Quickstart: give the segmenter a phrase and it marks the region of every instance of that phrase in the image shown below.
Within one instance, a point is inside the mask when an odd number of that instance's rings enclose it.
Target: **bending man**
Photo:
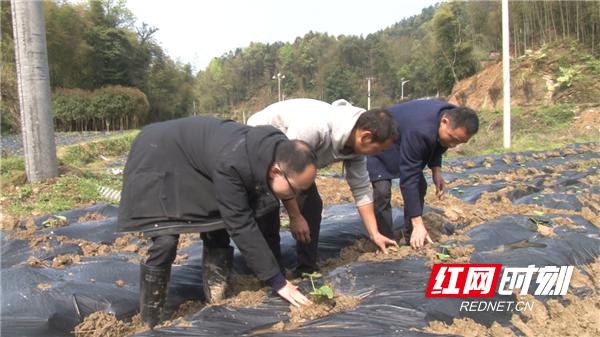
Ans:
[[[390,149],[368,157],[368,171],[373,185],[379,232],[392,238],[391,179],[400,178],[400,188],[404,202],[404,235],[406,242],[416,249],[421,248],[426,241],[431,242],[427,229],[423,221],[422,216],[427,185],[423,172],[426,165],[431,169],[437,196],[441,197],[444,193],[445,182],[441,174],[442,154],[448,149],[467,142],[478,130],[479,123],[477,115],[473,110],[465,107],[457,107],[443,101],[431,100],[414,100],[387,108],[393,115],[397,123],[400,136]]]
[[[316,175],[316,158],[311,148],[301,141],[290,141],[280,130],[267,126],[254,128],[233,122],[207,117],[190,117],[150,125],[144,128],[134,141],[125,167],[122,196],[118,218],[120,231],[140,231],[153,239],[146,262],[141,264],[140,301],[142,319],[150,328],[159,322],[166,299],[171,266],[176,256],[179,234],[187,232],[201,232],[204,245],[202,264],[204,292],[208,302],[215,302],[223,298],[232,264],[233,250],[229,243],[230,235],[254,273],[282,297],[296,306],[309,303],[306,297],[284,278],[269,242],[280,235],[265,223],[264,216],[279,209],[279,199],[288,199],[313,185]]]
[[[248,125],[272,125],[284,132],[289,139],[298,139],[306,142],[314,149],[317,157],[317,167],[322,168],[339,161],[343,161],[346,178],[351,190],[359,212],[370,238],[383,252],[387,253],[386,245],[396,243],[378,232],[373,204],[373,197],[366,166],[366,155],[374,154],[391,146],[397,135],[394,121],[389,112],[381,109],[366,110],[353,106],[345,100],[338,100],[332,104],[312,99],[292,99],[273,104],[252,116],[248,121]],[[290,218],[290,226],[293,237],[297,240],[297,251],[298,263],[296,274],[318,270],[317,261],[318,241],[323,204],[315,184],[297,197],[282,200]],[[277,227],[279,222],[277,214]]]

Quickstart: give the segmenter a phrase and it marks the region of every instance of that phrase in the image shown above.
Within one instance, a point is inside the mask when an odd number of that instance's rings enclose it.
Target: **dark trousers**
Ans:
[[[301,215],[305,218],[309,226],[311,241],[308,245],[296,241],[297,265],[298,271],[307,272],[317,271],[318,244],[320,225],[322,216],[323,204],[317,189],[316,184],[314,184],[306,190],[300,193],[297,200]],[[279,209],[258,219],[257,222],[271,250],[279,263],[281,269],[284,270],[281,260],[280,235],[280,216]]]
[[[323,203],[315,183],[309,188],[300,194],[297,199],[301,214],[307,222],[309,227],[311,241],[307,244],[296,241],[296,248],[298,263],[297,270],[301,272],[312,272],[318,270],[317,264],[319,235],[323,208]]]
[[[148,257],[146,261],[146,265],[157,267],[166,268],[171,266],[174,261],[176,257],[177,247],[178,243],[179,235],[164,235],[160,236],[152,237],[152,244],[148,251]]]
[[[323,205],[315,183],[310,188],[300,194],[297,199],[301,213],[308,223],[310,231],[311,241],[308,245],[297,242],[296,248],[298,259],[298,266],[300,270],[307,271],[312,271],[317,269],[317,259],[318,241]],[[149,254],[146,265],[165,267],[171,265],[175,259],[179,235],[165,235],[152,238],[153,243],[149,250]],[[259,228],[268,245],[282,269],[280,241],[280,209],[276,210],[256,219]],[[225,248],[230,246],[230,238],[225,229],[201,233],[202,238],[205,246],[213,248]]]
[[[393,222],[391,202],[391,180],[380,180],[378,181],[372,182],[375,214],[379,232],[389,238],[393,239]]]
[[[391,201],[391,180],[380,180],[378,181],[372,182],[374,193],[374,203],[375,213],[380,233],[390,238],[393,238],[393,223]],[[419,199],[421,207],[423,207],[427,188],[427,184],[424,175],[420,174],[418,183]],[[405,227],[404,232],[406,241],[409,242],[412,231],[412,223],[409,216],[405,215],[404,220]]]
[[[162,236],[152,237],[153,242],[148,251],[149,255],[146,262],[147,265],[161,267],[166,267],[172,264],[176,257],[179,235],[166,235]],[[257,224],[275,257],[279,263],[281,259],[280,238],[279,232],[280,226],[279,210],[277,210],[257,219]],[[225,248],[230,247],[230,238],[225,229],[201,233],[202,238],[205,246],[212,248]]]

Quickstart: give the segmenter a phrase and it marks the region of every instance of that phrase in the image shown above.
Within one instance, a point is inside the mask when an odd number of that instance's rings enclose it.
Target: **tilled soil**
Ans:
[[[527,181],[538,178],[544,178],[542,192],[552,190],[564,171],[586,172],[591,167],[600,167],[600,160],[594,159],[570,162],[541,169],[532,167],[518,166],[491,175],[474,174],[447,183],[447,192],[440,200],[435,196],[434,188],[430,185],[425,203],[437,211],[428,211],[423,216],[431,236],[435,243],[417,251],[407,246],[400,232],[396,237],[399,247],[391,249],[387,255],[378,252],[375,246],[367,239],[360,239],[350,246],[342,249],[339,258],[328,260],[322,266],[323,272],[357,261],[380,261],[418,255],[426,257],[428,266],[437,263],[467,263],[474,248],[465,242],[470,239],[463,234],[487,221],[506,215],[558,214],[562,217],[552,219],[555,223],[574,228],[578,225],[565,216],[578,215],[600,228],[600,196],[592,191],[580,191],[575,195],[582,206],[581,211],[556,209],[530,204],[514,204],[510,196],[527,190]],[[600,314],[600,259],[586,268],[587,274],[576,271],[572,284],[582,284],[593,289],[593,294],[582,299],[569,293],[565,303],[551,300],[547,306],[539,305],[530,318],[513,317],[512,323],[528,336],[552,335],[571,336],[600,336],[599,320]],[[55,241],[79,245],[84,256],[106,255],[118,252],[136,253],[137,257],[130,262],[138,263],[147,256],[148,240],[141,235],[128,234],[118,238],[113,245],[100,244],[83,240],[76,240],[50,234],[40,235],[33,221],[22,222],[7,234],[12,239],[29,240],[30,248],[52,250],[50,242]],[[109,336],[120,337],[130,335],[144,329],[137,317],[130,322],[117,321],[112,315],[98,312],[89,316],[74,330],[77,337]],[[269,329],[276,331],[295,328],[311,320],[340,311],[349,310],[360,303],[360,299],[341,295],[336,297],[334,305],[327,303],[299,309],[291,308],[291,317],[289,321],[279,323]],[[230,287],[230,297],[220,304],[236,307],[251,307],[260,305],[267,297],[269,290],[253,276],[243,275],[234,275]],[[487,327],[468,319],[456,319],[452,325],[432,321],[427,332],[458,334],[466,336],[512,336],[512,331],[497,324]],[[317,184],[325,206],[353,202],[347,183],[342,179],[330,177],[319,177]],[[484,192],[475,203],[467,203],[449,192],[460,186],[486,185],[498,181],[506,182],[506,186],[494,192]],[[49,262],[30,257],[26,264],[42,268],[61,268],[69,264],[78,263],[81,256],[65,254],[56,257]],[[206,304],[197,301],[184,303],[172,317],[172,321],[164,322],[161,326],[190,324],[185,319],[186,315],[196,312]],[[551,151],[503,158],[505,163],[525,163],[532,158],[538,160],[565,156],[565,152]],[[491,160],[481,162],[465,161],[462,167],[444,168],[449,172],[460,172],[480,166],[487,167]],[[598,186],[600,179],[597,170],[579,181],[591,186]],[[197,234],[181,235],[179,248],[187,247],[198,239]],[[551,237],[555,235],[553,228],[541,224],[536,227],[540,235]],[[392,202],[394,207],[402,207],[403,202],[399,192],[395,187]],[[443,223],[457,224],[453,234],[444,234]],[[79,221],[102,220],[101,215],[88,214]],[[600,151],[600,145],[589,145],[583,151]],[[176,263],[184,263],[188,257],[183,254],[176,258]],[[50,284],[39,284],[39,290],[49,289]],[[119,280],[115,279],[116,287]]]

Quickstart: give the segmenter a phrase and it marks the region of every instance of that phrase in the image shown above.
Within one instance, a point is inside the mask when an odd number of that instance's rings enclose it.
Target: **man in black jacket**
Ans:
[[[153,240],[146,262],[141,264],[140,296],[140,309],[143,321],[151,328],[159,322],[166,299],[171,265],[175,259],[179,234],[189,232],[200,232],[204,243],[202,268],[204,290],[207,301],[214,302],[223,298],[232,264],[233,250],[229,243],[230,236],[239,248],[249,267],[281,296],[294,305],[311,303],[282,274],[278,263],[279,231],[274,232],[267,219],[262,218],[279,207],[279,199],[290,199],[313,184],[316,177],[316,157],[311,148],[301,141],[291,141],[280,131],[271,126],[253,127],[209,117],[190,117],[150,125],[144,128],[133,143],[124,171],[122,198],[118,216],[120,231],[140,231]]]
[[[423,172],[426,165],[430,167],[438,198],[443,195],[445,182],[441,174],[442,154],[448,149],[467,142],[478,130],[479,122],[477,114],[469,108],[455,106],[443,101],[433,100],[415,100],[388,107],[397,123],[399,134],[395,144],[389,149],[367,158],[367,166],[374,191],[374,202],[379,231],[388,237],[392,238],[391,179],[400,178],[400,188],[404,202],[404,235],[406,242],[416,249],[421,248],[426,241],[432,241],[423,222],[422,215],[427,185]]]

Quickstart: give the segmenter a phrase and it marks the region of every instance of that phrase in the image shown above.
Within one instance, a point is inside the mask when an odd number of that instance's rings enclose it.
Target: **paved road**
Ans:
[[[59,132],[55,133],[55,141],[57,146],[67,145],[71,145],[97,139],[105,138],[123,133],[122,131],[105,133],[107,132]],[[19,133],[18,135],[1,135],[1,151],[2,155],[23,155],[23,150],[22,137]]]

